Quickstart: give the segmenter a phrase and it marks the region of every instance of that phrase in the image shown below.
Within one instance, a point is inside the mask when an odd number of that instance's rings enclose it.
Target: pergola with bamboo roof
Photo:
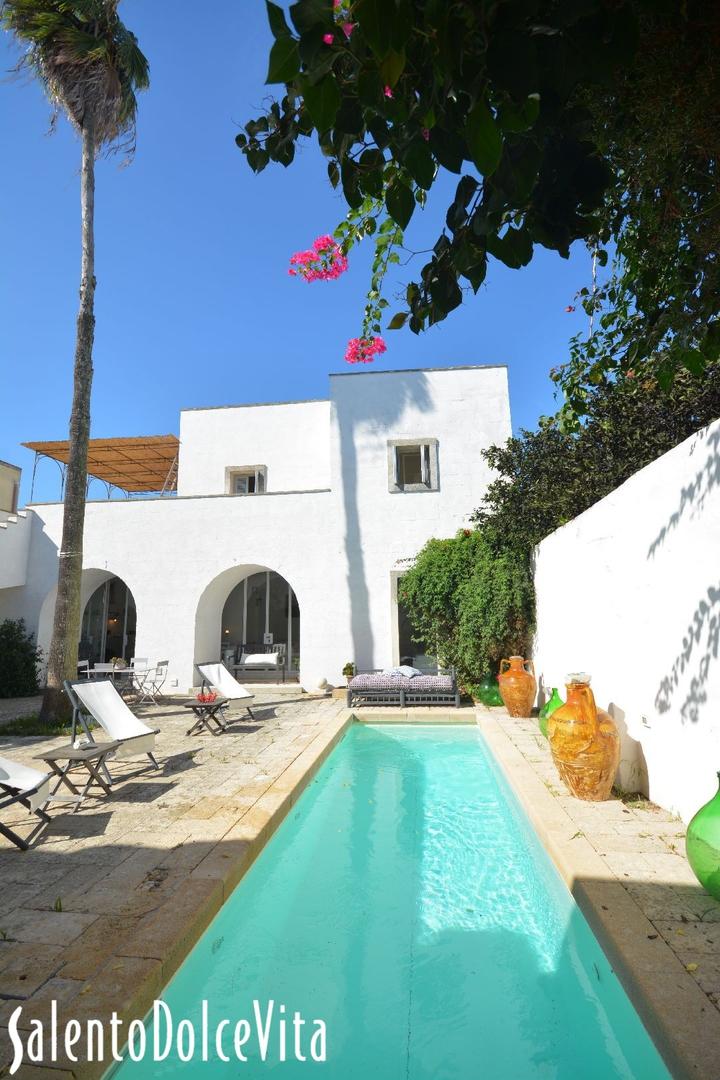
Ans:
[[[175,435],[166,435],[89,439],[87,468],[88,480],[95,478],[105,483],[108,491],[108,498],[113,487],[123,490],[128,496],[133,493],[159,493],[164,494],[176,491],[179,441]],[[23,442],[24,447],[34,451],[36,456],[33,471],[33,489],[30,497],[32,502],[35,475],[38,459],[44,457],[54,460],[60,464],[64,483],[65,468],[69,459],[69,441]]]

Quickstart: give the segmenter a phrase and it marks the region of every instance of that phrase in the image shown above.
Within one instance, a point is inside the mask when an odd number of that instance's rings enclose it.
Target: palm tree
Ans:
[[[81,188],[81,225],[82,241],[80,299],[76,333],[73,400],[69,428],[69,454],[65,486],[63,524],[55,614],[41,718],[50,721],[66,710],[61,696],[63,680],[76,676],[81,616],[81,582],[94,332],[94,218],[95,158],[102,150],[119,149],[127,153],[133,152],[137,106],[136,92],[149,86],[148,63],[132,33],[123,24],[116,13],[119,0],[1,0],[0,25],[15,34],[25,49],[20,65],[28,67],[40,80],[54,108],[53,121],[63,111],[82,138]]]

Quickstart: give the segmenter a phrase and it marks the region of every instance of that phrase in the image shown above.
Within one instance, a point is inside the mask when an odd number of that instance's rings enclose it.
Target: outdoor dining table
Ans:
[[[154,669],[150,667],[139,668],[131,666],[110,668],[107,664],[99,667],[88,669],[88,678],[109,678],[116,685],[121,696],[133,691],[134,677],[138,676],[141,682]]]
[[[228,701],[226,697],[218,696],[211,701],[201,701],[195,698],[183,703],[184,707],[192,710],[197,718],[185,735],[199,733],[204,726],[212,735],[217,736],[226,731],[226,724],[217,715],[220,709],[227,705]]]
[[[50,751],[46,750],[35,756],[36,760],[43,760],[58,778],[56,785],[49,791],[48,802],[53,799],[66,799],[71,800],[71,796],[58,796],[57,792],[63,785],[70,790],[76,804],[72,812],[75,813],[88,794],[90,787],[94,784],[98,785],[106,795],[110,795],[110,777],[106,762],[122,743],[115,741],[107,742],[87,744],[77,747],[70,743]],[[87,780],[81,790],[69,777],[69,773],[83,768],[89,773]],[[107,780],[102,778],[101,771],[105,772]],[[61,767],[62,761],[66,764]]]

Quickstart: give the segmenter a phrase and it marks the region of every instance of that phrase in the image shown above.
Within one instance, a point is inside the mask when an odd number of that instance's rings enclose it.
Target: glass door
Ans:
[[[114,577],[100,585],[91,596],[86,605],[82,620],[79,647],[79,659],[88,659],[91,665],[110,662],[114,657],[128,661],[134,656],[136,632],[136,609],[133,596],[122,579]]]

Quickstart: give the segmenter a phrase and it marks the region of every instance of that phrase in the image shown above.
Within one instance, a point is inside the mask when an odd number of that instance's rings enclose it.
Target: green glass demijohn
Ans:
[[[712,896],[720,901],[720,787],[714,797],[699,810],[692,819],[688,827],[686,837],[686,854],[691,867],[703,888]],[[720,771],[717,778],[720,782]]]
[[[489,706],[502,706],[503,702],[499,688],[497,678],[491,674],[486,674],[479,684],[477,691],[478,697],[482,704]]]
[[[552,692],[550,697],[540,710],[539,715],[539,723],[540,731],[547,740],[548,737],[548,721],[550,717],[564,702],[560,697],[557,688],[552,688]]]

